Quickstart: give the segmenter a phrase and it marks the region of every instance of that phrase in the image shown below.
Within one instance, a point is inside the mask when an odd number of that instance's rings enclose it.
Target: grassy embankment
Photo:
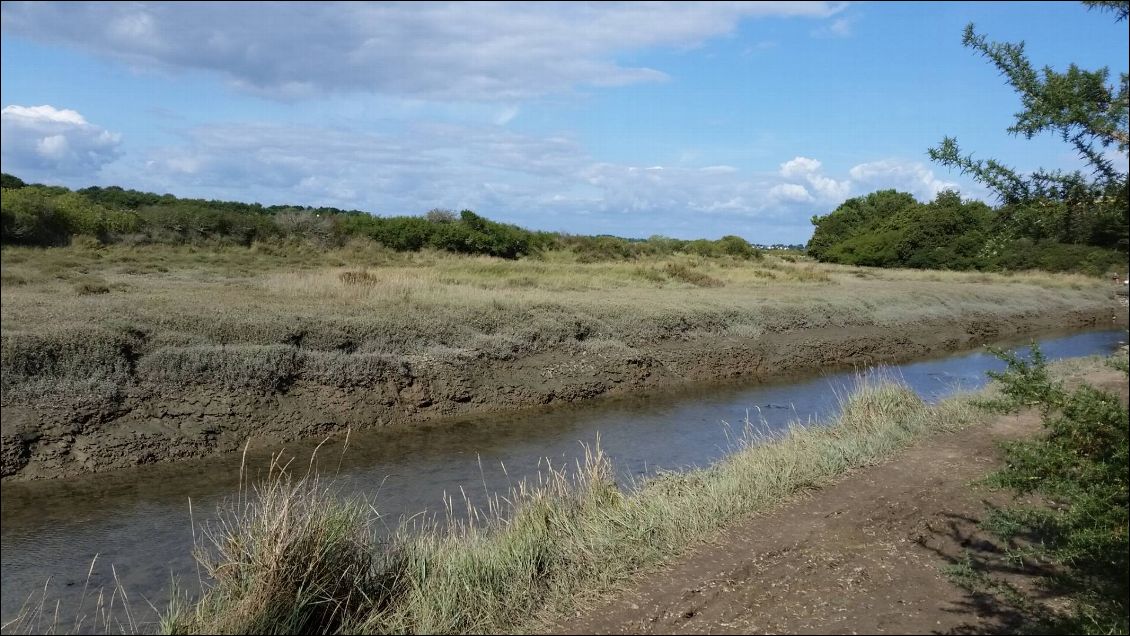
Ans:
[[[177,609],[167,619],[166,629],[178,633],[290,633],[329,632],[494,633],[537,628],[539,622],[579,606],[644,568],[676,555],[693,543],[742,516],[765,509],[888,455],[926,433],[960,428],[974,421],[976,414],[965,399],[927,408],[912,392],[894,384],[876,384],[851,395],[835,427],[796,429],[775,443],[747,446],[708,470],[659,476],[631,493],[617,486],[608,460],[595,449],[575,471],[551,472],[497,500],[490,511],[447,526],[403,531],[386,544],[372,540],[373,515],[362,501],[340,503],[316,480],[284,477],[271,480],[228,508],[219,524],[211,528],[199,557],[216,583],[198,605]]]
[[[437,252],[397,253],[365,241],[326,251],[308,245],[229,247],[78,245],[48,249],[4,247],[2,253],[2,385],[5,404],[45,401],[58,405],[121,400],[125,392],[197,385],[269,393],[297,381],[334,386],[363,386],[400,364],[425,365],[472,359],[509,360],[545,351],[629,355],[659,343],[713,337],[754,338],[806,328],[888,327],[956,317],[992,321],[1105,306],[1109,292],[1101,280],[1078,275],[957,273],[853,268],[770,256],[757,260],[682,255],[590,263],[565,250],[514,261]]]
[[[364,632],[456,633],[537,630],[555,617],[581,608],[641,570],[675,556],[726,525],[752,513],[767,510],[810,488],[817,488],[854,469],[867,466],[932,433],[957,430],[993,417],[967,395],[929,406],[898,384],[883,382],[866,385],[844,402],[842,416],[830,427],[796,428],[772,444],[747,443],[712,468],[654,478],[632,492],[621,489],[613,480],[608,460],[595,450],[573,474],[562,471],[543,475],[536,484],[523,484],[483,514],[442,527],[404,530],[385,543],[372,539],[373,514],[364,501],[339,501],[315,479],[277,476],[229,506],[203,542],[198,556],[216,583],[196,606],[175,608],[163,627],[175,633],[248,633]],[[1095,358],[1059,366],[1058,374],[1082,374],[1104,364]]]

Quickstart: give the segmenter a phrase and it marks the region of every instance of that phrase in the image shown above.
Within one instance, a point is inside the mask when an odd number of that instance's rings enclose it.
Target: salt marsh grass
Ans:
[[[249,247],[76,244],[52,249],[5,247],[0,251],[2,340],[1,369],[5,403],[56,394],[60,398],[92,378],[115,385],[118,395],[144,380],[137,370],[154,367],[152,356],[191,356],[196,352],[221,351],[226,359],[241,352],[260,357],[264,347],[295,347],[310,351],[376,354],[405,359],[447,351],[509,357],[534,354],[589,338],[619,342],[631,349],[646,349],[664,341],[709,337],[764,337],[801,328],[886,327],[939,319],[994,321],[1108,306],[1110,293],[1103,281],[1082,276],[1035,273],[1001,274],[870,269],[815,263],[802,257],[746,259],[684,255],[591,263],[566,250],[513,260],[435,252],[399,253],[360,240],[339,248],[318,251],[305,244],[256,244]]]
[[[423,525],[407,523],[386,540],[371,532],[375,512],[358,503],[340,503],[316,482],[276,475],[246,498],[231,502],[219,531],[211,533],[200,554],[215,581],[201,602],[169,615],[166,625],[175,633],[263,632],[492,633],[535,630],[562,613],[575,610],[628,580],[633,574],[671,558],[738,519],[770,509],[798,495],[893,454],[915,440],[932,433],[961,429],[980,417],[965,398],[928,407],[906,387],[887,381],[864,383],[845,400],[839,420],[827,426],[795,427],[773,440],[747,436],[734,453],[710,468],[683,473],[664,473],[629,490],[616,482],[610,461],[596,446],[575,467],[552,467],[464,517]]]

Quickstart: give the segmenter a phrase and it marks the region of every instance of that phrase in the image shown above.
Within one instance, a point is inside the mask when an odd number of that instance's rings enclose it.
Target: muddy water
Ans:
[[[340,440],[322,445],[317,454],[320,472],[335,474],[343,489],[375,497],[376,505],[391,527],[403,516],[442,509],[445,494],[481,502],[484,493],[502,490],[550,461],[555,465],[571,462],[598,438],[626,483],[660,469],[681,469],[708,464],[724,455],[747,419],[778,431],[792,421],[820,423],[835,415],[838,397],[850,392],[859,375],[849,371],[787,379],[777,383],[698,386],[661,395],[603,400],[544,411],[470,419],[407,431],[353,435],[346,450]],[[167,605],[171,581],[177,576],[182,588],[199,590],[191,554],[192,526],[207,520],[220,502],[237,490],[241,457],[142,467],[137,470],[58,481],[3,484],[0,520],[0,566],[2,570],[2,616],[6,622],[19,612],[29,594],[47,586],[51,606],[61,598],[63,626],[69,626],[88,575],[90,589],[113,585],[115,575],[130,595],[136,621],[151,620],[154,614],[146,599],[160,609]],[[883,372],[902,380],[929,401],[983,385],[986,371],[1004,366],[982,349],[885,368]],[[1124,330],[1109,330],[1039,337],[1040,346],[1050,359],[1112,352],[1127,338]],[[266,454],[253,453],[246,460],[251,472],[263,470],[270,460]],[[288,447],[287,454],[307,463],[313,445]]]

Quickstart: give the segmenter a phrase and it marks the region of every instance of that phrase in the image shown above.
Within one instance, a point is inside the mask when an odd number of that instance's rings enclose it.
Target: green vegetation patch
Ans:
[[[1033,348],[1030,361],[1011,354],[1001,354],[1008,364],[1007,372],[992,375],[999,383],[1003,397],[985,404],[993,410],[1010,412],[1022,407],[1039,409],[1045,434],[1037,439],[1003,443],[1006,467],[990,476],[986,483],[1022,495],[1037,494],[1046,502],[1042,505],[1015,505],[992,510],[981,526],[1009,544],[1009,557],[1019,563],[1047,564],[1044,586],[1070,601],[1066,611],[1054,612],[1041,605],[1036,597],[1021,593],[967,562],[950,574],[966,587],[992,590],[1027,618],[1029,628],[1038,633],[1127,633],[1130,562],[1130,504],[1127,499],[1130,488],[1130,411],[1116,396],[1086,384],[1070,389],[1050,378],[1040,350]],[[1127,373],[1125,357],[1113,365]]]

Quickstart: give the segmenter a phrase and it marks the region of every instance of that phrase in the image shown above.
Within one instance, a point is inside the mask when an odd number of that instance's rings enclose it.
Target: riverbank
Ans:
[[[1065,619],[1073,600],[1065,587],[1047,585],[1051,566],[1028,558],[1019,562],[1008,555],[1019,548],[994,536],[979,524],[993,511],[1017,503],[1012,493],[975,485],[1002,464],[1000,443],[1036,437],[1043,429],[1036,411],[994,417],[973,432],[934,434],[885,463],[855,473],[784,506],[733,525],[666,566],[643,575],[622,590],[553,626],[553,633],[635,634],[770,633],[991,633],[1015,633],[1032,629],[1032,616]],[[1073,362],[1058,365],[1059,373],[1117,395],[1124,406],[1129,398],[1125,372]],[[1039,497],[1027,496],[1020,501],[1039,504]],[[1031,599],[1030,607],[1016,598]]]
[[[973,407],[967,395],[929,406],[897,384],[865,385],[846,400],[841,416],[831,426],[795,429],[774,443],[749,445],[708,469],[656,477],[630,493],[615,485],[608,462],[598,451],[589,455],[576,474],[551,473],[497,501],[495,511],[452,527],[402,534],[388,544],[368,545],[363,503],[334,503],[324,497],[324,486],[304,480],[273,480],[231,509],[203,553],[206,570],[223,574],[201,602],[173,613],[169,624],[178,632],[248,631],[378,633],[461,633],[542,631],[556,620],[594,606],[598,609],[558,626],[564,634],[597,631],[672,631],[708,606],[697,595],[719,596],[715,589],[754,580],[744,592],[786,597],[792,586],[838,587],[858,587],[866,592],[900,589],[919,598],[909,581],[940,579],[942,575],[899,553],[905,546],[881,540],[886,532],[901,533],[903,524],[918,532],[928,553],[930,533],[950,530],[948,511],[970,497],[952,497],[991,462],[993,439],[1028,435],[1038,427],[997,417]],[[798,604],[745,608],[770,631],[807,628],[812,611],[839,618],[839,597],[829,592],[828,598],[787,597]],[[824,548],[868,553],[866,558],[888,557],[888,563],[872,563],[875,573],[852,567],[830,582],[820,552],[801,549],[748,554],[748,543],[802,541],[816,536]],[[632,591],[604,609],[595,603],[632,579],[662,595],[679,587],[678,611],[643,609]],[[1093,359],[1056,364],[1057,374],[1118,386],[1125,392],[1125,376]],[[700,560],[712,537],[722,545],[740,536],[736,550],[750,562]],[[879,624],[930,632],[934,626],[891,621],[899,606],[889,598],[890,611],[878,615]],[[698,578],[681,568],[723,568],[722,578],[695,588]],[[776,561],[803,568],[782,578],[784,589],[770,585]],[[823,526],[854,525],[858,531],[842,544]],[[736,625],[717,620],[694,623],[705,631],[734,631]],[[639,580],[638,574],[664,562],[675,565]],[[895,561],[908,571],[880,577]],[[873,518],[850,511],[854,506],[880,513]],[[295,529],[285,534],[264,531],[275,526]],[[960,621],[975,617],[975,609],[967,608]],[[747,532],[749,524],[766,529],[762,534]],[[741,605],[732,598],[718,607]]]
[[[50,250],[4,249],[2,470],[4,480],[52,478],[241,450],[248,439],[261,446],[352,429],[405,426],[451,418],[672,387],[690,382],[737,377],[761,379],[812,369],[900,360],[972,346],[984,340],[1053,329],[1126,323],[1106,282],[1077,276],[974,274],[838,267],[770,257],[757,261],[676,258],[626,263],[583,263],[560,253],[519,262],[438,254],[404,255],[356,246],[328,253],[266,253],[248,249],[61,248]]]

